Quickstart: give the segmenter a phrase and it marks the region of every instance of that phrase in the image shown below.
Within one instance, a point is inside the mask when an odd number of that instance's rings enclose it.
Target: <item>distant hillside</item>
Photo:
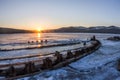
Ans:
[[[26,30],[18,29],[6,28],[0,27],[0,34],[4,34],[17,33],[30,33],[34,31]]]
[[[107,26],[109,27],[103,26],[90,27],[88,28],[80,26],[76,27],[72,26],[73,27],[65,27],[57,29],[51,30],[45,30],[41,32],[75,32],[79,33],[77,32],[84,33],[109,33],[120,34],[120,27],[114,26]]]
[[[42,32],[49,33],[50,32],[63,33],[63,32],[66,33],[74,32],[75,33],[109,33],[120,34],[120,27],[114,26],[107,26],[109,27],[103,26],[89,27],[90,28],[79,26],[75,27],[77,26],[72,26],[70,27],[63,27],[58,29],[46,30],[40,31]],[[35,31],[25,30],[18,29],[4,28],[0,27],[0,34],[4,34],[15,33],[32,33]]]

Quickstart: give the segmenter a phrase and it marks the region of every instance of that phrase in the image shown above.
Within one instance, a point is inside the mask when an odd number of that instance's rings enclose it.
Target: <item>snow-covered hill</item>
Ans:
[[[88,27],[77,26],[73,26],[71,27],[65,27],[53,30],[50,30],[50,32],[75,32],[88,33],[111,33],[120,34],[120,27],[114,26],[106,26],[108,27],[104,26],[98,26],[90,27],[86,28]],[[44,32],[44,31],[43,30],[43,32]]]

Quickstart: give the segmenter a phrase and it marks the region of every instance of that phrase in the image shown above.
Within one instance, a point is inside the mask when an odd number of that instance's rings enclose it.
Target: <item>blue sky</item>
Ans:
[[[44,29],[52,29],[61,27],[74,26],[87,26],[85,27],[94,26],[108,26],[113,25],[120,26],[120,0],[0,0],[0,27],[7,27],[23,29],[39,29],[37,28]]]

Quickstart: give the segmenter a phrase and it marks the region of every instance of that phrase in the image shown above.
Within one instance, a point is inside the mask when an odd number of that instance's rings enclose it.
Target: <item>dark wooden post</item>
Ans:
[[[47,69],[52,68],[52,60],[51,59],[47,57],[48,58],[43,59],[43,62],[42,69]]]
[[[70,50],[69,52],[68,50],[66,59],[72,58],[73,56],[72,52]]]
[[[94,40],[96,40],[96,36],[94,34],[93,39]]]
[[[94,41],[95,39],[96,41],[96,36],[95,35],[90,39]]]
[[[74,57],[78,57],[80,54],[78,50],[76,50],[74,56]]]
[[[46,45],[48,41],[47,42],[47,38],[45,41]]]
[[[41,44],[43,44],[43,40],[41,40]]]
[[[29,65],[30,63],[30,72],[35,72],[36,71],[34,62],[30,62]]]
[[[30,41],[28,41],[28,44],[30,44]]]
[[[83,43],[83,44],[85,48],[86,42]]]
[[[31,73],[30,72],[30,62],[26,63],[25,62],[25,66],[24,70],[25,74]]]
[[[55,62],[55,63],[59,63],[59,62],[63,61],[62,53],[61,55],[57,50],[54,56],[58,57],[57,58]]]
[[[6,74],[7,77],[12,77],[16,76],[16,71],[14,67],[15,66],[10,66]]]

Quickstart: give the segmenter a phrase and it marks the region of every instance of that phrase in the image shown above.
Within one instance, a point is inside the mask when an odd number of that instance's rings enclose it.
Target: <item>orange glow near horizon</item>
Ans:
[[[37,33],[41,33],[42,30],[44,30],[40,27],[39,27],[36,29]]]
[[[38,32],[41,32],[41,29],[37,29]]]

